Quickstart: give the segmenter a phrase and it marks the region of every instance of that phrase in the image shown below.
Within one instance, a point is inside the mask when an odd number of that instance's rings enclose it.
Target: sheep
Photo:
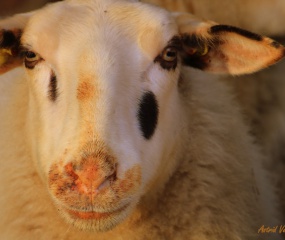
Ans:
[[[271,233],[260,234],[264,229],[278,224],[277,198],[261,164],[265,158],[249,132],[249,128],[243,118],[242,111],[230,88],[213,73],[232,74],[236,75],[255,72],[276,62],[284,56],[284,47],[271,39],[237,28],[202,20],[186,13],[172,13],[149,4],[128,0],[90,0],[83,2],[76,0],[70,0],[52,4],[42,9],[30,13],[19,15],[0,21],[1,35],[0,78],[0,130],[1,187],[0,208],[0,239],[14,240],[23,239],[181,239],[197,240],[210,239],[281,239],[282,235]]]

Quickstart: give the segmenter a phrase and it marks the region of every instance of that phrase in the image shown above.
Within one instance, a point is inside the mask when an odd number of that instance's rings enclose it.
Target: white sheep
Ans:
[[[274,63],[284,56],[284,48],[275,41],[241,29],[200,20],[189,14],[172,14],[160,8],[130,0],[71,0],[53,4],[38,11],[9,18],[0,22],[1,33],[0,96],[0,157],[1,161],[0,178],[0,239],[10,240],[25,239],[185,239],[194,240],[225,239],[229,240],[281,238],[281,234],[258,233],[259,228],[279,225],[276,206],[277,202],[273,188],[266,177],[266,171],[260,166],[264,158],[249,133],[238,105],[229,87],[211,73],[243,74],[255,71]]]

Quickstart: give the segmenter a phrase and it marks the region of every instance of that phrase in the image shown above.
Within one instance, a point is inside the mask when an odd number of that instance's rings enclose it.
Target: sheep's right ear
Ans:
[[[13,69],[14,68],[19,66],[22,64],[21,47],[21,37],[25,27],[32,14],[33,13],[19,14],[14,16],[0,21],[0,74],[2,74]]]
[[[201,69],[201,70],[216,73],[221,73],[237,75],[251,73],[274,64],[279,60],[285,56],[285,50],[282,45],[271,39],[236,27],[224,25],[220,25],[214,22],[202,20],[190,14],[182,13],[174,13],[179,30],[182,42],[182,57],[185,65]]]

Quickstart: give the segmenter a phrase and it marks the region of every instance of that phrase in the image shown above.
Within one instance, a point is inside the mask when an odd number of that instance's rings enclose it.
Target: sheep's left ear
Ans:
[[[31,13],[20,14],[10,17],[0,21],[0,75],[17,67],[22,64],[21,47],[21,42],[20,42],[22,34],[27,23],[31,16],[32,16],[33,12],[29,12]]]
[[[236,27],[224,25],[219,25],[213,22],[207,21],[203,21],[190,14],[186,14],[175,13],[174,15],[179,29],[182,41],[182,56],[184,64],[190,66],[209,72],[234,74],[236,75],[241,74],[252,73],[275,63],[285,55],[285,51],[283,46],[272,39],[258,35]]]

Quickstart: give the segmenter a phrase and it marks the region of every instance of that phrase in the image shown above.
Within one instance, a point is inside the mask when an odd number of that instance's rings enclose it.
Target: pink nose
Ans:
[[[72,182],[71,190],[76,191],[81,194],[97,194],[99,191],[101,189],[111,181],[114,181],[116,176],[116,171],[115,167],[107,168],[102,167],[97,165],[96,162],[90,159],[75,165],[71,163],[65,165],[65,171],[68,176]]]

